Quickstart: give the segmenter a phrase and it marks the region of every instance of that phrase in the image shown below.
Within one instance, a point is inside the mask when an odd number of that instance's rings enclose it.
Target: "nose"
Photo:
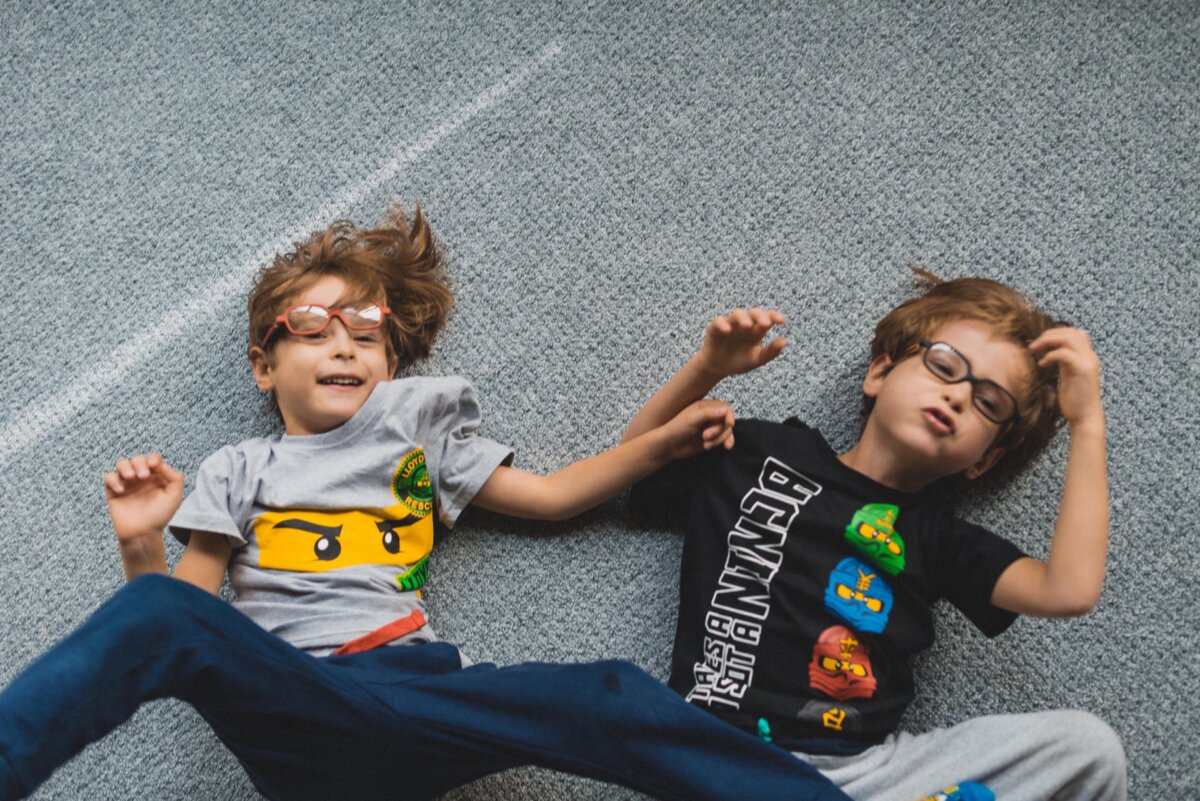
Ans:
[[[963,381],[952,383],[948,383],[943,386],[943,398],[947,403],[955,412],[962,413],[971,401],[972,387],[969,381]]]
[[[341,320],[335,318],[329,322],[327,329],[329,340],[334,350],[334,358],[344,358],[353,359],[355,355],[352,333],[345,327]]]

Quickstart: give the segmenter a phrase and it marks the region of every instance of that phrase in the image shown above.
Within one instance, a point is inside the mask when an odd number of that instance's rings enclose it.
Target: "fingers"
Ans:
[[[1045,330],[1029,344],[1030,349],[1039,350],[1054,346],[1061,346],[1061,344],[1081,337],[1086,340],[1088,335],[1082,329],[1066,326],[1062,326]]]
[[[118,496],[124,493],[125,489],[124,483],[120,480],[115,472],[111,472],[104,475],[104,484],[106,496],[110,498]]]
[[[1061,370],[1066,370],[1081,373],[1085,372],[1092,368],[1096,363],[1095,359],[1088,359],[1085,355],[1064,347],[1052,350],[1038,360],[1037,365],[1042,368],[1051,367],[1057,367]]]
[[[710,323],[709,330],[722,335],[736,334],[740,336],[759,338],[772,327],[786,322],[786,317],[780,312],[776,310],[766,310],[757,307],[749,309],[736,308],[725,316],[718,316]]]
[[[1046,330],[1029,344],[1029,348],[1036,353],[1059,348],[1067,348],[1081,352],[1094,352],[1089,336],[1084,330],[1071,327],[1060,327]]]
[[[759,355],[758,363],[760,366],[774,359],[781,354],[787,343],[786,338],[780,337],[774,340],[762,349]]]
[[[160,483],[182,483],[183,476],[163,460],[161,454],[151,453],[120,460],[115,464],[114,471],[104,475],[106,494],[110,497],[119,496],[139,486],[144,482],[153,479]]]
[[[728,443],[732,439],[735,417],[732,408],[724,402],[709,399],[696,402],[697,416],[695,426],[700,429],[702,446],[706,451],[719,446],[732,447]]]
[[[1047,330],[1029,344],[1029,348],[1035,355],[1042,354],[1037,362],[1040,367],[1058,366],[1082,372],[1094,369],[1098,370],[1099,362],[1087,333],[1081,329],[1069,327],[1061,327]]]

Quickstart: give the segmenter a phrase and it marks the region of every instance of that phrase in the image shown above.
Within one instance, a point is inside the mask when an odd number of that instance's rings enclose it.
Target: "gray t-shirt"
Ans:
[[[195,486],[170,522],[170,531],[185,544],[191,530],[227,535],[235,548],[228,568],[235,607],[272,633],[301,649],[319,656],[398,619],[425,612],[421,593],[433,540],[433,511],[450,527],[497,467],[511,459],[511,449],[478,435],[480,412],[472,387],[460,377],[414,377],[380,383],[354,417],[336,429],[319,435],[256,438],[222,448],[202,462]],[[397,642],[436,640],[427,623]]]

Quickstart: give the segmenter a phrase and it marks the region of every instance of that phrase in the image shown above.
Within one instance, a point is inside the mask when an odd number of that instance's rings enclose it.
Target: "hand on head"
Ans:
[[[1033,351],[1039,367],[1056,367],[1059,373],[1058,390],[1059,408],[1066,421],[1073,426],[1085,422],[1103,422],[1103,409],[1100,390],[1100,363],[1087,333],[1081,329],[1070,327],[1059,327],[1047,330],[1030,343],[1029,348]]]

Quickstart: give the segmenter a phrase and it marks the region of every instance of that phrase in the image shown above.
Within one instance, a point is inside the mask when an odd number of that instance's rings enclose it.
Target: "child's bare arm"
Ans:
[[[664,424],[625,441],[617,447],[574,463],[549,476],[540,476],[509,467],[499,467],[472,500],[472,504],[493,511],[524,518],[559,520],[573,516],[612,497],[626,487],[656,471],[673,459],[684,458],[724,444],[732,434],[733,416],[729,405],[713,400],[703,400],[691,404]]]
[[[638,436],[669,420],[691,403],[706,396],[724,377],[753,370],[778,356],[786,344],[784,338],[777,338],[764,347],[761,340],[772,327],[786,321],[780,312],[754,308],[749,310],[736,309],[727,316],[717,316],[708,326],[702,347],[660,390],[648,400],[630,422],[622,441]]]
[[[164,529],[182,501],[184,478],[155,452],[120,460],[113,471],[104,476],[105,493],[127,580],[148,572],[167,573],[163,538]],[[219,592],[231,548],[226,537],[195,531],[176,570],[175,575],[213,593]]]
[[[1100,392],[1100,365],[1086,333],[1074,328],[1055,328],[1044,333],[1029,346],[1035,353],[1043,353],[1039,365],[1057,365],[1060,371],[1059,390],[1060,409],[1069,426],[1070,445],[1062,499],[1047,561],[1026,558],[1013,564],[999,579],[992,595],[994,604],[1012,611],[1046,617],[1081,615],[1092,609],[1099,599],[1103,585],[1107,554],[1109,523],[1105,423]]]
[[[192,531],[184,551],[173,573],[174,577],[188,582],[215,595],[220,591],[228,565],[232,549],[229,539],[223,535],[199,531]]]

